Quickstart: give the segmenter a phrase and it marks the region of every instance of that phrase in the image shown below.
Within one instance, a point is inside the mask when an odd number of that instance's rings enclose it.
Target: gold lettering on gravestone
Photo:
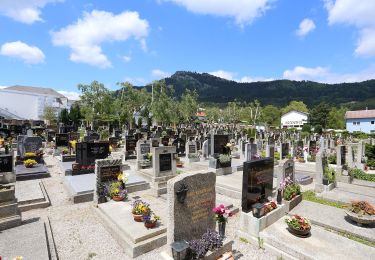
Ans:
[[[200,221],[208,218],[212,209],[211,208],[213,204],[213,199],[214,199],[212,195],[215,193],[214,188],[215,187],[209,187],[201,189],[192,192],[188,192],[187,197],[187,206],[191,211],[191,220],[192,224],[194,224],[200,222]]]

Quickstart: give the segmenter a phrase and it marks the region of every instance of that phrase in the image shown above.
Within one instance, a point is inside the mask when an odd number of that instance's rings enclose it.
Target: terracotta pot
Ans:
[[[157,222],[145,222],[144,224],[146,228],[154,228],[155,227]]]
[[[133,214],[133,217],[134,221],[138,222],[142,222],[143,220],[143,215],[139,215]]]
[[[288,225],[288,228],[289,232],[290,232],[295,235],[300,236],[306,236],[310,233],[311,227],[310,228],[306,230],[302,230],[296,229]]]
[[[124,197],[118,196],[114,196],[113,195],[112,200],[117,201],[123,201],[124,199]]]

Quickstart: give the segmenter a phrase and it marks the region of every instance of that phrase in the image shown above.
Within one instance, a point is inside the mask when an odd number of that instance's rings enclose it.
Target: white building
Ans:
[[[308,114],[300,111],[292,110],[286,113],[281,116],[281,128],[294,128],[301,129],[306,122],[307,124]]]
[[[363,132],[369,134],[375,133],[375,110],[370,110],[366,109],[366,110],[351,111],[347,111],[345,115],[346,124],[346,128],[348,132],[352,133],[353,132]]]
[[[69,109],[68,99],[63,95],[52,89],[48,88],[44,88],[24,86],[13,86],[0,89],[0,109],[18,117],[18,119],[37,120],[43,120],[44,109],[46,106],[50,106],[56,109],[56,112],[59,113],[63,108]]]

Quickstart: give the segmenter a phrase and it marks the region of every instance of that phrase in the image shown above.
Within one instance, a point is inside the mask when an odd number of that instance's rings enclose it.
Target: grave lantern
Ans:
[[[181,241],[177,241],[171,244],[173,259],[176,260],[181,260],[186,259],[187,251],[187,250],[189,247],[188,243],[186,241],[182,240]]]

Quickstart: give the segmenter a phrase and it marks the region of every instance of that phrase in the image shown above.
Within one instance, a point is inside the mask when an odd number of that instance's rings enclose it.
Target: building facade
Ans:
[[[375,110],[360,110],[356,111],[347,111],[345,115],[346,124],[346,128],[348,132],[363,132],[368,134],[375,133]]]
[[[39,120],[43,120],[44,108],[48,106],[55,108],[57,114],[64,108],[69,109],[68,99],[63,95],[52,89],[48,88],[44,88],[24,86],[12,86],[0,89],[0,108],[5,114],[5,110],[9,115],[13,115],[16,119]]]
[[[281,116],[281,128],[291,128],[302,129],[303,125],[306,123],[307,123],[308,118],[308,114],[304,112],[293,110],[290,111],[286,113]]]

